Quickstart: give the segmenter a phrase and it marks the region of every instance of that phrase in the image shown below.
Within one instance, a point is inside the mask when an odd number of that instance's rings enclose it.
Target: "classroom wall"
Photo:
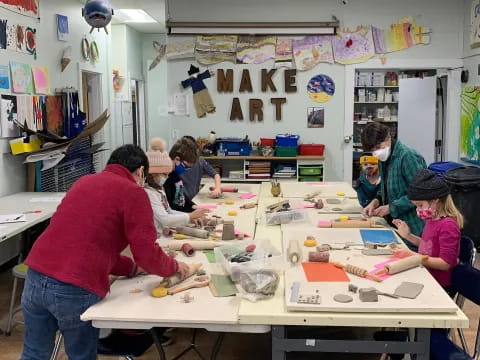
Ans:
[[[0,18],[14,22],[32,26],[37,29],[37,60],[34,60],[33,56],[4,50],[0,50],[0,64],[7,64],[11,60],[32,64],[48,66],[50,74],[51,89],[73,86],[81,90],[81,70],[96,72],[103,74],[102,79],[103,83],[102,90],[103,97],[102,102],[105,108],[110,106],[110,81],[109,50],[108,37],[103,31],[89,34],[90,28],[84,21],[81,15],[82,4],[77,0],[49,0],[40,2],[40,13],[41,19],[40,24],[34,19],[19,15],[0,8]],[[24,156],[14,156],[5,152],[8,148],[7,140],[1,139],[0,144],[0,182],[0,196],[26,190],[26,168],[22,163]],[[100,59],[98,63],[86,62],[81,54],[81,40],[85,35],[90,40],[96,40],[99,49]],[[62,42],[57,40],[56,13],[69,16],[70,37],[69,42]],[[66,45],[72,45],[72,61],[63,73],[61,72],[60,61],[63,50]],[[105,138],[108,148],[109,134],[109,129],[107,128]]]
[[[235,68],[235,83],[234,94],[225,95],[216,93],[216,78],[206,81],[217,109],[216,113],[199,120],[193,113],[188,117],[170,115],[171,129],[169,138],[173,141],[173,132],[178,129],[178,135],[190,134],[196,136],[203,136],[213,129],[220,136],[242,136],[248,134],[252,140],[257,140],[261,137],[272,137],[276,134],[288,132],[299,134],[304,143],[322,143],[326,145],[326,180],[336,180],[343,179],[343,166],[344,108],[345,66],[322,64],[307,72],[298,72],[297,81],[298,93],[286,95],[283,92],[283,78],[279,72],[275,76],[279,97],[287,97],[287,103],[283,107],[283,120],[279,122],[275,121],[272,106],[269,102],[271,95],[260,92],[260,68],[272,68],[272,62],[259,65],[235,65],[224,63],[211,67],[211,70]],[[431,59],[460,59],[463,53],[463,9],[455,1],[443,0],[406,0],[402,1],[390,0],[374,0],[350,1],[348,6],[343,6],[339,0],[300,0],[293,2],[286,0],[246,0],[239,2],[232,0],[219,1],[211,0],[198,0],[194,3],[187,0],[170,1],[169,10],[172,21],[314,21],[329,20],[331,14],[335,14],[343,26],[353,28],[362,24],[373,24],[380,27],[386,28],[403,16],[414,16],[418,24],[433,28],[431,45],[425,46],[416,46],[410,49],[387,55],[387,68],[389,59],[423,59],[427,61]],[[336,83],[336,92],[331,101],[325,104],[325,129],[308,129],[306,123],[307,108],[321,105],[310,100],[307,95],[305,89],[309,79],[313,76],[322,73],[331,76]],[[264,121],[260,123],[247,120],[231,122],[229,118],[232,99],[237,93],[242,68],[250,69],[254,90],[253,94],[239,95],[244,114],[248,120],[247,98],[259,98],[263,100],[265,108]],[[179,91],[179,82],[188,77],[187,72],[191,60],[167,62],[168,95]],[[167,41],[178,41],[178,37],[170,36]]]
[[[480,48],[472,49],[470,46],[470,37],[471,23],[470,19],[471,9],[472,0],[463,0],[463,14],[464,18],[463,25],[463,47],[464,69],[469,71],[469,81],[464,85],[480,85],[480,76],[478,72],[478,66],[480,63]]]

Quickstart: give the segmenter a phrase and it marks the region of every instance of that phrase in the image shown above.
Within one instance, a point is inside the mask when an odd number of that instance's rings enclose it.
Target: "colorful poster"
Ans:
[[[69,33],[68,17],[63,15],[58,14],[56,15],[57,21],[57,37],[59,41],[68,41]]]
[[[26,16],[35,18],[39,18],[39,0],[0,0],[0,6],[9,10]]]
[[[275,54],[276,36],[255,36],[239,36],[238,40],[237,49],[237,62],[241,64],[259,64],[275,58]]]
[[[200,35],[196,37],[195,56],[198,63],[205,65],[211,65],[220,63],[226,61],[234,63],[236,62],[236,56],[238,35]]]
[[[5,19],[0,19],[0,49],[6,49],[7,37],[7,20]]]
[[[414,45],[414,40],[411,31],[411,25],[407,23],[401,24],[393,24],[390,29],[384,30],[374,27],[372,27],[372,31],[374,42],[375,48],[375,52],[379,54],[383,54],[408,49]]]
[[[349,32],[344,30],[338,31],[337,35],[333,37],[333,49],[335,60],[335,62],[346,65],[365,62],[374,56],[375,52],[375,48],[373,38],[371,26],[364,27],[360,25],[355,31]]]
[[[292,39],[277,39],[275,54],[275,67],[278,68],[284,67],[288,68],[292,68],[293,64],[293,60]]]
[[[331,99],[335,92],[335,84],[333,80],[327,75],[323,74],[319,74],[311,78],[307,86],[307,92],[312,101],[323,103],[327,102]]]
[[[47,122],[47,130],[50,132],[55,134],[59,136],[63,136],[63,123],[62,100],[62,96],[47,96],[46,102]]]
[[[310,128],[324,128],[324,123],[325,119],[324,114],[324,107],[309,107],[307,110],[307,127]]]
[[[430,35],[432,31],[431,28],[420,26],[417,24],[412,16],[408,16],[400,19],[398,24],[406,23],[410,24],[411,28],[410,30],[412,37],[412,39],[415,45],[422,44],[429,44],[431,39]]]
[[[0,89],[8,89],[10,88],[9,73],[9,69],[7,65],[0,65]]]
[[[297,70],[306,71],[312,69],[318,64],[322,62],[333,64],[334,60],[331,40],[332,40],[331,36],[306,36],[305,38],[293,41],[293,51]]]
[[[32,27],[27,27],[25,30],[25,49],[28,54],[33,55],[36,57],[37,54],[36,49],[36,29],[30,28]]]
[[[16,27],[16,50],[17,52],[26,53],[26,48],[25,43],[26,45],[25,38],[25,27],[22,25],[17,24]]]
[[[30,65],[16,62],[10,62],[10,70],[11,74],[12,88],[13,92],[18,93],[33,93],[32,73]]]
[[[20,96],[17,96],[17,112],[18,122],[27,126],[31,130],[37,130],[34,126],[34,117],[33,100],[33,96],[29,95],[24,95]]]
[[[32,70],[33,78],[35,89],[35,93],[40,94],[49,94],[50,92],[50,83],[49,72],[48,67],[32,66]]]
[[[480,0],[472,0],[471,9],[471,21],[470,40],[470,44],[471,48],[475,48],[480,47]]]
[[[7,27],[6,32],[7,30],[6,39],[6,48],[7,50],[16,51],[16,46],[17,48],[16,41],[17,43],[16,36],[16,28],[17,28],[16,24],[8,24],[7,22]]]
[[[1,95],[0,100],[0,120],[1,124],[0,131],[0,136],[3,138],[17,137],[20,136],[20,131],[15,123],[17,120],[17,97],[12,95]]]
[[[194,52],[195,46],[195,40],[189,40],[185,41],[172,43],[167,44],[166,51],[166,56],[167,60],[184,59],[188,59],[196,57]]]
[[[461,106],[462,110],[461,115],[461,135],[460,144],[461,154],[460,156],[462,161],[473,163],[473,164],[480,165],[480,116],[479,108],[480,104],[480,87],[466,87],[462,89],[461,102]]]

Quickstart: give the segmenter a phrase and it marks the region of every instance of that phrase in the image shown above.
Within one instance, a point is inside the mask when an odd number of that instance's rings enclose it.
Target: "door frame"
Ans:
[[[444,146],[445,161],[458,161],[459,155],[460,118],[461,108],[461,101],[460,97],[461,87],[460,77],[463,64],[462,60],[458,59],[388,59],[384,66],[379,58],[376,58],[364,63],[354,64],[345,66],[344,126],[342,143],[343,153],[343,180],[351,184],[352,178],[353,154],[353,142],[350,140],[347,144],[346,140],[353,135],[354,98],[355,82],[355,72],[358,70],[383,70],[405,70],[446,69],[448,78],[446,118]]]
[[[145,89],[145,82],[143,79],[139,79],[132,77],[129,82],[129,88],[131,85],[131,81],[136,81],[137,109],[138,109],[137,120],[138,140],[139,144],[138,145],[147,151],[148,145],[146,129],[146,112]],[[131,87],[128,93],[131,101]]]

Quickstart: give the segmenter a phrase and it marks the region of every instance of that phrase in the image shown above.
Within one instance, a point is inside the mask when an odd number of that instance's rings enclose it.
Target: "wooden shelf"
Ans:
[[[325,156],[307,156],[285,157],[278,157],[272,156],[274,157],[254,156],[207,156],[209,157],[204,157],[205,160],[281,160],[325,160]]]
[[[392,123],[396,123],[399,121],[397,120],[391,121],[373,120],[362,120],[358,121],[353,121],[354,124],[364,125],[365,124],[375,122],[379,122],[385,124]]]
[[[356,104],[398,104],[398,102],[353,102]]]
[[[355,88],[399,88],[398,84],[397,86],[357,86],[359,85],[355,86]]]

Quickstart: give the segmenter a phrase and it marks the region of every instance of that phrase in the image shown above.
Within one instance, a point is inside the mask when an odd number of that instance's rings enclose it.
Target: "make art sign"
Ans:
[[[224,70],[219,68],[217,71],[217,89],[218,93],[233,93],[235,87],[234,80],[234,73],[233,69]],[[267,107],[262,99],[254,98],[248,99],[248,116],[250,121],[263,121],[264,111]],[[261,69],[261,92],[277,93],[277,84],[273,81],[272,76],[276,73],[277,69]],[[296,69],[283,70],[283,89],[286,94],[297,92],[296,81]],[[238,88],[238,93],[254,93],[250,73],[248,69],[244,69],[241,74],[241,78]],[[230,115],[230,120],[244,120],[244,112],[239,97],[233,97]],[[271,107],[275,114],[275,119],[279,121],[282,119],[282,105],[286,103],[286,97],[272,97],[270,100]]]

